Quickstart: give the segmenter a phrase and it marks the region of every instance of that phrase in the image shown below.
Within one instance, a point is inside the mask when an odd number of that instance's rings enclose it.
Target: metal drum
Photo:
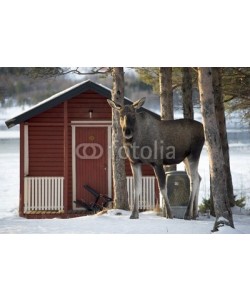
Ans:
[[[184,171],[168,171],[170,172],[166,172],[166,180],[167,184],[168,196],[174,217],[177,218],[184,218],[184,214],[186,210],[188,203],[190,192],[190,185],[189,178],[186,172]]]

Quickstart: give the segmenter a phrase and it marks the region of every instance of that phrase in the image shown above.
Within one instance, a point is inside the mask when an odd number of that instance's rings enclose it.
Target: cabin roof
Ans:
[[[35,116],[46,111],[47,110],[55,107],[64,102],[69,100],[74,97],[88,90],[92,90],[105,97],[111,99],[112,94],[110,89],[105,86],[101,84],[96,83],[90,80],[86,80],[60,92],[55,94],[52,96],[40,102],[24,112],[10,119],[5,122],[7,127],[10,128]],[[124,97],[125,104],[129,104],[133,101],[126,97]],[[142,108],[142,110],[145,110],[159,118],[159,116],[146,108]]]

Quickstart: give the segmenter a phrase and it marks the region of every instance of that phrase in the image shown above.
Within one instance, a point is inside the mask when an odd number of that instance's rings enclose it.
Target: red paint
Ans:
[[[87,184],[96,190],[100,193],[104,194],[108,194],[108,173],[107,166],[108,168],[107,135],[107,128],[103,127],[76,127],[76,150],[78,147],[78,151],[76,151],[76,199],[82,199],[89,203],[93,202],[95,199],[88,191],[83,188],[83,184]],[[95,157],[88,159],[84,159],[85,155],[91,156],[96,151],[96,157],[101,156],[96,160]],[[100,146],[103,152],[101,152],[99,148],[96,148],[96,144]],[[86,145],[85,150],[81,145]]]
[[[145,176],[154,176],[154,172],[151,166],[149,165],[142,165],[142,175]],[[125,164],[126,175],[128,176],[132,176],[132,171],[130,165],[130,163],[128,159],[126,159]]]
[[[64,207],[69,211],[64,213],[64,217],[68,215],[69,217],[74,216],[70,212],[72,209],[72,133],[71,121],[98,121],[98,126],[100,121],[111,121],[112,117],[111,109],[106,100],[106,98],[93,91],[88,91],[73,98],[26,121],[25,124],[29,125],[29,176],[62,176],[65,178],[64,193]],[[108,194],[108,178],[105,169],[108,165],[107,160],[107,127],[91,127],[91,123],[88,127],[76,127],[76,133],[77,143],[90,142],[88,139],[92,134],[95,138],[94,142],[100,143],[105,150],[103,158],[96,160],[81,160],[77,159],[76,164],[77,178],[77,198],[83,198],[88,201],[93,201],[94,199],[82,186],[85,182],[101,193]],[[20,214],[23,215],[24,200],[24,124],[20,123],[20,130]],[[143,176],[154,176],[153,169],[149,166],[142,166]],[[128,159],[126,162],[126,174],[131,177],[132,175]],[[26,215],[30,218],[38,218],[36,214]],[[89,118],[89,110],[93,110],[92,119]],[[45,213],[42,217],[46,217]]]
[[[64,143],[63,148],[64,146],[64,193],[64,211],[67,215],[68,207],[68,102],[64,102],[64,130],[63,128],[64,136],[64,140],[63,138]]]
[[[29,129],[29,176],[64,176],[64,144],[63,140],[64,128],[63,126],[31,126],[30,124]]]

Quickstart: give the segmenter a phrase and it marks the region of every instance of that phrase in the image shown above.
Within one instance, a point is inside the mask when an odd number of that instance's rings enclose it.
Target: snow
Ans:
[[[19,140],[15,139],[0,139],[0,218],[8,216],[13,216],[18,207],[19,183],[19,155],[18,151],[19,147]]]
[[[169,219],[156,215],[154,211],[149,211],[140,213],[140,218],[135,220],[129,218],[130,212],[121,210],[111,209],[104,214],[87,216],[68,219],[53,218],[55,219],[27,219],[18,217],[16,211],[15,215],[3,217],[0,220],[0,233],[8,233],[17,234],[21,233],[28,234],[113,234],[211,234],[215,218],[211,217],[201,216],[196,220]],[[215,234],[222,233],[235,234],[250,233],[250,215],[234,215],[235,229],[227,226],[220,227],[219,231]]]

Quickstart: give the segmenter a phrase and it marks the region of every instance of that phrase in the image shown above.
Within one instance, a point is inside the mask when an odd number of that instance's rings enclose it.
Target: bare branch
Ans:
[[[89,72],[85,72],[79,71],[79,67],[75,68],[77,69],[71,69],[63,73],[63,75],[65,75],[71,73],[78,75],[90,75],[101,74],[105,74],[110,73],[112,68],[110,67],[106,68],[108,67],[101,67],[94,69],[93,69]]]

